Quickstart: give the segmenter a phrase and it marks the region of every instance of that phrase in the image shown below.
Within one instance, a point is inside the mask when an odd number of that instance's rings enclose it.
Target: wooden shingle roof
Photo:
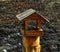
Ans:
[[[22,20],[32,14],[36,12],[36,11],[32,9],[29,9],[25,11],[17,15],[16,14],[17,19],[21,21]],[[48,22],[50,21],[48,20],[44,17],[41,15],[40,16]],[[38,15],[39,15],[39,14],[38,13]]]
[[[15,16],[20,20],[22,20],[35,12],[36,12],[36,11],[32,9],[28,9],[30,10],[27,10]]]

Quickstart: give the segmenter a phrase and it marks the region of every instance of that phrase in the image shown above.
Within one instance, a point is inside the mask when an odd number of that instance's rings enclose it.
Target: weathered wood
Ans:
[[[49,21],[42,16],[36,13],[36,11],[32,9],[30,9],[26,11],[18,15],[17,14],[17,18],[18,18],[21,24],[21,20],[22,21],[25,21],[23,22],[22,23],[23,24],[24,23],[24,30],[23,28],[22,30],[23,25],[22,25],[20,24],[22,26],[21,27],[20,29],[22,36],[23,34],[23,46],[24,44],[23,52],[36,52],[40,52],[40,48],[41,50],[40,45],[40,36],[43,36],[44,32],[43,34],[43,29],[41,27],[42,24],[47,21],[48,23]],[[26,16],[25,17],[25,15],[26,15]],[[30,26],[30,27],[29,28],[29,26]],[[24,50],[25,50],[26,51],[24,51]]]

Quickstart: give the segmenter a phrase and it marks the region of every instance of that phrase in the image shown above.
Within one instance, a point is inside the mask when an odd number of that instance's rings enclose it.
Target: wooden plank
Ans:
[[[43,31],[26,31],[25,34],[25,36],[42,36],[43,35]]]

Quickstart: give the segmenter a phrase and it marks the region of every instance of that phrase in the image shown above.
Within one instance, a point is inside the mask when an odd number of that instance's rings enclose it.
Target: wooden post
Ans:
[[[23,47],[24,52],[40,52],[41,48],[40,43],[40,36],[34,37],[27,37],[23,36],[23,43],[24,49]]]

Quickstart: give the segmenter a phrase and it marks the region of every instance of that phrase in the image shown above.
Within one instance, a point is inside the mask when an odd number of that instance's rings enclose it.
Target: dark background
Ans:
[[[28,9],[32,8],[36,10],[39,14],[41,14],[50,21],[50,23],[46,23],[42,25],[44,31],[44,35],[45,36],[41,37],[41,45],[42,47],[41,52],[60,52],[60,0],[0,0],[0,52],[3,52],[4,49],[8,51],[6,52],[21,52],[22,44],[21,46],[22,42],[22,35],[20,33],[18,21],[16,17],[16,15]]]

